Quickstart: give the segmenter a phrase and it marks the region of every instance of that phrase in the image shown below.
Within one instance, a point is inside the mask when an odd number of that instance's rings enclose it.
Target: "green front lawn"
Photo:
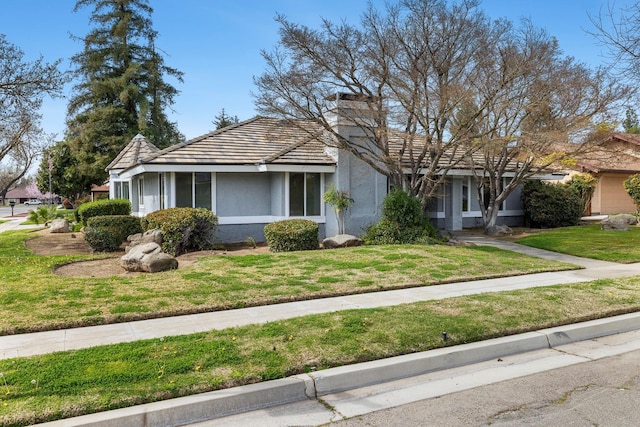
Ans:
[[[0,289],[0,335],[68,327],[243,307],[306,299],[478,279],[575,268],[571,265],[535,258],[489,247],[411,246],[370,246],[333,250],[237,256],[216,255],[202,258],[193,266],[169,272],[101,278],[72,278],[55,275],[51,272],[56,266],[73,261],[93,259],[97,256],[34,256],[24,245],[24,241],[34,235],[24,231],[0,233],[0,275],[3,279]]]
[[[640,277],[468,296],[382,308],[344,311],[205,333],[105,346],[27,358],[0,360],[0,425],[24,425],[187,395],[290,376],[295,374],[465,343],[640,310]],[[447,331],[448,341],[442,341],[442,331]]]
[[[599,225],[589,225],[555,229],[534,234],[515,241],[517,243],[537,248],[588,258],[623,263],[629,263],[640,262],[640,227],[632,227],[627,231],[603,231]]]

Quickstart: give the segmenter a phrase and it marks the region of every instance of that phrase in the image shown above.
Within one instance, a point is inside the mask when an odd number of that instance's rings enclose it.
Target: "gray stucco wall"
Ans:
[[[345,232],[356,236],[363,234],[366,227],[379,221],[381,216],[381,203],[387,192],[387,181],[386,177],[376,172],[367,164],[350,153],[341,149],[335,174],[327,175],[326,190],[332,183],[339,190],[348,192],[354,202],[345,215]],[[326,203],[326,232],[329,237],[340,233],[334,209]]]
[[[261,173],[216,173],[216,215],[221,216],[252,216],[271,215],[271,186],[269,176]]]
[[[277,173],[270,173],[270,180],[271,210],[270,214],[274,216],[285,216],[285,194],[286,183],[285,176],[286,176],[284,172]]]
[[[264,226],[267,224],[234,224],[232,225],[219,225],[216,229],[216,241],[223,243],[237,243],[246,242],[248,237],[252,237],[257,242],[265,242],[264,231]],[[324,224],[319,224],[319,242],[326,237],[325,228]]]

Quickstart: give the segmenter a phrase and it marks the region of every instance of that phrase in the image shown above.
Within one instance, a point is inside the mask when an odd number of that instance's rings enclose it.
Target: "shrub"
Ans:
[[[86,226],[89,218],[96,216],[121,215],[129,215],[131,212],[131,205],[128,199],[103,199],[82,204],[76,211],[76,219],[84,225]]]
[[[401,189],[394,189],[384,197],[383,204],[382,219],[376,224],[367,227],[363,239],[366,244],[397,244],[430,243],[437,239],[437,231],[423,213],[420,201]]]
[[[191,251],[207,250],[213,248],[215,237],[215,230],[218,223],[217,216],[210,210],[203,208],[172,208],[156,211],[149,214],[141,220],[143,231],[158,229],[162,232],[163,238],[162,250],[165,252],[175,256]]]
[[[580,198],[581,202],[581,209],[582,215],[586,214],[587,207],[588,207],[594,193],[598,179],[587,173],[578,173],[571,176],[570,180],[566,184],[575,190]]]
[[[582,203],[580,197],[574,189],[565,184],[546,184],[540,181],[529,181],[523,186],[522,199],[524,207],[525,220],[531,227],[550,228],[569,226],[577,225],[582,215]]]
[[[109,252],[117,250],[129,235],[140,233],[142,230],[140,218],[128,215],[107,215],[105,216],[95,216],[88,218],[84,233],[85,239],[94,251],[101,252]]]
[[[623,183],[625,190],[633,200],[635,202],[638,212],[640,212],[640,174],[636,174],[627,178]]]
[[[292,219],[290,220],[283,220],[268,224],[264,228],[264,232],[270,251],[275,252],[300,251],[303,250],[313,250],[318,249],[319,245],[318,240],[319,227],[317,223],[313,221],[301,219]]]
[[[63,214],[57,210],[56,206],[40,206],[34,210],[31,210],[29,214],[29,221],[38,224],[44,223],[45,224],[57,218],[62,218]]]

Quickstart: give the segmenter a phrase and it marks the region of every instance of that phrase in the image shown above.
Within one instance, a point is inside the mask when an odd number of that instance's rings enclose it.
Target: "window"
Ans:
[[[485,178],[482,185],[482,198],[485,210],[489,207],[490,196],[489,179]],[[498,186],[499,187],[495,190],[499,193],[502,191],[504,183],[504,179],[501,179]],[[499,209],[500,211],[504,210],[504,201],[500,204]]]
[[[176,207],[192,207],[192,173],[175,173],[176,189]]]
[[[139,206],[143,206],[144,204],[144,180],[141,176],[138,180],[138,202]]]
[[[290,173],[289,178],[289,216],[317,216],[321,215],[321,173]]]
[[[159,205],[159,209],[165,209],[165,184],[164,180],[165,178],[165,174],[163,173],[159,173],[158,176],[158,183]]]
[[[114,197],[116,198],[129,200],[129,183],[125,181],[117,181],[115,182],[114,183]]]
[[[175,173],[176,183],[176,207],[189,207],[206,208],[212,211],[212,177],[211,173]]]
[[[195,173],[195,202],[194,207],[199,208],[205,208],[211,210],[212,208],[212,184],[211,173]]]

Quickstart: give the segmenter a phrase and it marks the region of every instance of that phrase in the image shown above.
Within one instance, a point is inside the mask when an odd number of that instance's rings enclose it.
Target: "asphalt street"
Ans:
[[[636,426],[640,424],[640,350],[628,353],[536,374],[396,407],[356,417],[352,419],[330,424],[335,427],[416,426],[592,426]]]
[[[333,426],[337,427],[428,426],[636,426],[640,423],[640,333],[636,331],[565,345],[553,350],[548,349],[508,356],[494,360],[432,373],[320,397],[316,399],[254,411],[192,425],[197,427],[258,425],[271,427],[282,426]]]

